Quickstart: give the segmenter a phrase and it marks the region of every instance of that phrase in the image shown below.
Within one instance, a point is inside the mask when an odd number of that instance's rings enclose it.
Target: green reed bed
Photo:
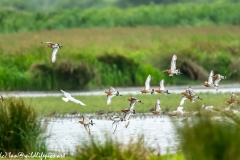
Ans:
[[[110,85],[115,86],[139,86],[144,84],[146,78],[150,73],[152,76],[151,85],[158,85],[161,79],[165,79],[165,84],[187,84],[192,85],[206,80],[211,69],[228,77],[220,83],[230,83],[233,81],[239,81],[240,70],[238,66],[239,62],[239,38],[240,32],[239,27],[232,26],[220,27],[175,27],[171,28],[151,27],[124,28],[110,28],[74,29],[62,31],[45,31],[29,33],[3,35],[0,41],[0,63],[2,64],[0,68],[0,89],[5,90],[56,90],[65,89],[72,90],[93,89],[102,88]],[[51,41],[59,43],[64,46],[57,54],[57,60],[53,65],[51,62],[51,49],[45,47],[40,41]],[[161,71],[169,68],[171,59],[173,54],[178,55],[177,66],[183,73],[182,75],[171,77]]]
[[[16,155],[20,152],[27,154],[32,152],[47,153],[46,145],[46,141],[47,135],[45,134],[46,128],[39,120],[37,112],[33,108],[28,105],[20,98],[8,98],[0,103],[0,122],[1,120],[0,127],[0,153],[4,154],[9,153]],[[6,155],[7,158],[10,155]]]
[[[88,106],[81,106],[72,102],[64,102],[61,98],[61,96],[57,97],[53,97],[51,96],[45,97],[23,98],[26,103],[31,105],[37,112],[43,115],[48,116],[54,111],[56,111],[57,115],[69,114],[76,110],[79,114],[90,113],[95,113],[100,110],[104,110],[105,114],[110,110],[114,110],[116,114],[120,114],[122,109],[128,108],[130,102],[126,100],[131,97],[129,95],[125,95],[112,98],[112,103],[108,108],[107,103],[107,99],[106,95],[102,94],[103,95],[79,96],[74,96],[75,98],[80,100]],[[170,111],[175,109],[179,106],[182,96],[181,94],[171,94],[167,96],[163,94],[151,94],[153,95],[147,94],[149,95],[132,95],[141,100],[144,104],[137,103],[135,109],[137,113],[150,113],[150,109],[154,106],[159,97],[161,101],[161,109],[164,110],[167,106],[170,110]],[[217,94],[207,93],[200,93],[196,95],[198,95],[204,100],[196,100],[196,102],[192,103],[188,100],[185,101],[184,107],[186,111],[198,111],[204,102],[207,105],[213,106],[220,109],[227,107],[227,102],[230,98],[231,94],[215,93]]]

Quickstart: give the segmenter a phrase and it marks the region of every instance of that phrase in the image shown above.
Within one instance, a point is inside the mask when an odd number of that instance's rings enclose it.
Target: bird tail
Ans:
[[[66,102],[70,101],[69,100],[68,98],[62,97],[62,99]]]
[[[167,89],[165,92],[166,96],[168,94],[172,94],[168,92],[168,91]]]
[[[93,127],[93,123],[94,125],[95,123],[94,124],[92,120],[91,121],[90,123]]]

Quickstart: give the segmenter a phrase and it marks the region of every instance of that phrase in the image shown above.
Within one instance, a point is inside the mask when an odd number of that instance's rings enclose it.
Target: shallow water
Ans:
[[[215,90],[214,87],[208,88],[201,85],[203,84],[197,85],[190,86],[193,88],[195,93],[207,93],[205,92],[214,93],[223,93],[240,92],[240,84],[238,83],[236,84],[221,84],[219,87],[218,91]],[[55,96],[61,96],[62,94],[63,93],[59,90],[60,91],[10,91],[2,92],[3,97],[8,97],[12,96],[19,97],[36,97]],[[135,95],[137,94],[141,94],[139,91],[144,88],[142,87],[129,87],[123,88],[125,87],[120,88],[118,87],[114,89],[118,90],[122,95],[131,94]],[[79,95],[84,96],[95,95],[99,95],[103,93],[107,88],[106,88],[102,90],[81,91],[71,91],[71,95]],[[165,88],[169,90],[170,93],[180,93],[186,90],[187,89],[189,85],[183,85],[181,86],[165,86]],[[158,88],[160,87],[158,86],[150,86],[155,89]]]
[[[105,138],[106,133],[112,138],[117,140],[121,143],[127,144],[131,138],[135,140],[137,139],[139,135],[143,134],[146,141],[149,147],[156,149],[162,154],[167,153],[167,150],[172,153],[176,152],[179,142],[175,132],[173,121],[177,121],[167,116],[157,116],[136,116],[131,118],[128,128],[125,128],[125,122],[119,122],[116,132],[112,135],[112,121],[104,118],[102,119],[94,119],[94,116],[92,119],[95,124],[96,125],[90,126],[91,135],[103,142]],[[74,154],[76,147],[82,144],[82,142],[86,142],[90,141],[90,137],[86,131],[83,125],[79,123],[74,123],[80,120],[79,118],[73,118],[64,118],[63,119],[57,118],[53,118],[48,121],[48,133],[51,133],[51,137],[47,141],[50,151],[55,152],[67,153]]]

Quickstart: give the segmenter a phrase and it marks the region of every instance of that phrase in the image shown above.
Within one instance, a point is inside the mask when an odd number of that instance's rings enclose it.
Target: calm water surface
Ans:
[[[139,135],[143,134],[145,140],[149,146],[159,150],[162,154],[166,153],[167,148],[171,152],[176,152],[179,142],[179,140],[176,135],[173,122],[177,120],[175,120],[166,116],[156,116],[136,116],[131,118],[128,128],[125,128],[125,122],[119,122],[116,132],[112,135],[112,121],[105,118],[99,119],[91,118],[96,125],[90,126],[91,135],[103,142],[105,138],[106,133],[112,138],[117,140],[122,143],[127,144],[131,138],[136,140]],[[48,133],[51,133],[51,136],[48,140],[49,151],[62,152],[74,154],[77,145],[78,147],[82,142],[86,142],[90,141],[90,137],[86,131],[83,125],[79,123],[74,123],[80,120],[80,118],[53,118],[48,121]],[[178,122],[180,126],[182,122]]]

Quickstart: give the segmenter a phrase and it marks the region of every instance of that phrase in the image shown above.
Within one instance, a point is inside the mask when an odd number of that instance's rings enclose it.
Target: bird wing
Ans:
[[[213,74],[213,70],[211,70],[211,71],[208,78],[208,82],[209,84],[213,84],[213,77],[212,77],[214,73]]]
[[[55,45],[55,43],[51,42],[40,42],[43,43]]]
[[[165,90],[164,83],[164,79],[160,81],[160,90]]]
[[[111,101],[111,99],[116,95],[107,95],[107,105],[110,105]]]
[[[115,89],[113,87],[109,86],[109,91],[114,92],[115,92]]]
[[[190,95],[191,96],[195,96],[196,95],[191,87],[189,85],[188,92]]]
[[[113,134],[114,134],[117,128],[117,124],[119,123],[114,121],[112,124]]]
[[[124,118],[125,122],[127,119],[128,121],[130,117],[132,113],[133,112],[129,111],[125,113]]]
[[[231,100],[232,102],[237,100],[236,95],[237,94],[233,93],[231,95]]]
[[[149,75],[146,80],[145,83],[145,89],[148,90],[150,89],[150,87],[151,75]]]
[[[171,65],[171,70],[174,70],[172,71],[176,70],[176,64],[177,56],[174,54],[172,58]]]
[[[52,62],[53,64],[56,60],[56,55],[59,48],[58,46],[57,48],[53,48],[52,57]]]
[[[221,82],[221,77],[217,78],[214,82],[214,84],[217,88],[218,87],[220,80]]]
[[[86,104],[85,104],[79,100],[78,100],[73,97],[72,96],[69,100],[73,102],[81,105],[86,106]]]
[[[90,120],[89,116],[85,115],[83,116],[82,117],[84,121],[85,122],[89,122]]]
[[[68,93],[62,90],[60,91],[63,92],[65,97],[66,97],[69,99],[73,97]]]
[[[160,111],[161,110],[160,107],[160,100],[159,97],[155,105],[155,109],[156,111]]]
[[[134,109],[136,102],[132,102],[131,101],[129,110],[134,110]]]
[[[183,96],[180,102],[180,106],[181,106],[185,103],[183,102],[188,99],[187,97]]]
[[[84,126],[89,135],[90,135],[90,133],[89,124],[84,124]]]

